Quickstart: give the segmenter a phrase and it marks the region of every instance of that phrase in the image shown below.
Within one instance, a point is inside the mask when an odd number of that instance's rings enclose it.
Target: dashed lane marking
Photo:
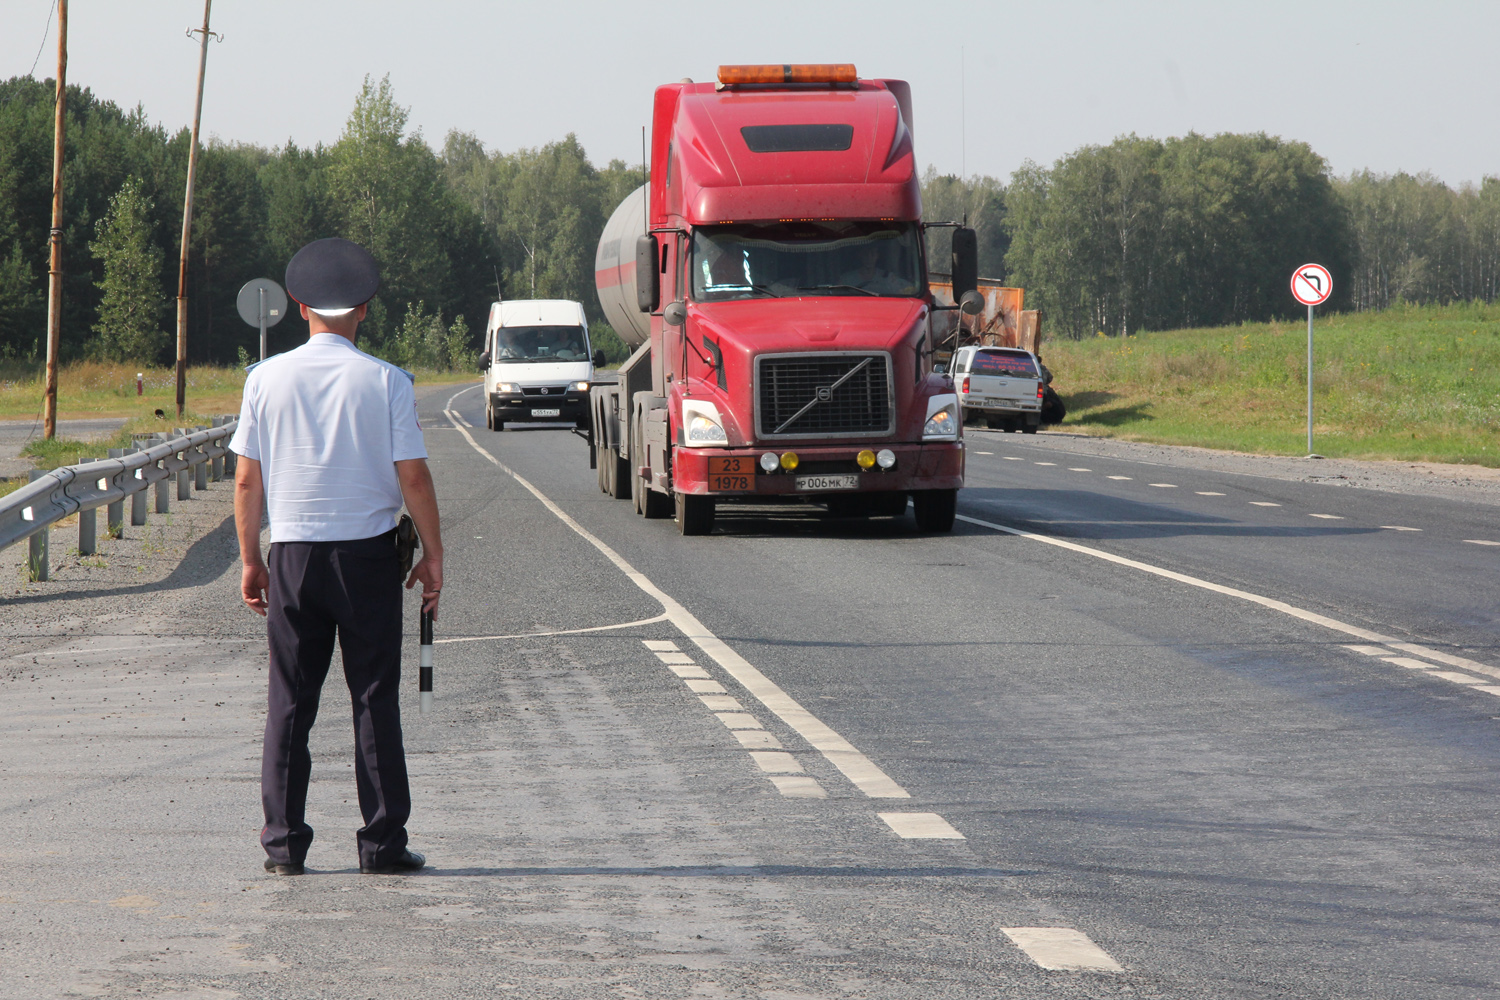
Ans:
[[[1490,677],[1500,679],[1500,668],[1415,643],[1407,642],[1274,599],[1155,566],[1071,541],[959,514],[957,520],[1061,548],[1192,586],[1240,599],[1355,638],[1380,643],[1389,648]]]
[[[684,653],[677,651],[654,651],[655,655],[665,664],[690,664],[694,662],[691,657]]]
[[[1079,930],[1061,927],[1019,927],[1001,929],[1009,938],[1038,965],[1045,969],[1057,971],[1095,971],[1124,972],[1123,968],[1106,952]]]
[[[1120,475],[1110,475],[1106,478],[1113,480],[1131,480],[1132,477]]]
[[[793,755],[784,751],[750,751],[749,755],[764,772],[774,774],[802,773],[804,769]]]
[[[1070,467],[1068,471],[1087,472],[1091,472],[1092,470],[1088,468],[1074,467]]]
[[[763,728],[760,722],[754,716],[747,713],[721,712],[716,714],[717,718],[731,730],[750,729],[759,729]]]
[[[449,408],[445,413],[476,452],[520,484],[568,527],[598,550],[640,589],[663,606],[668,620],[757,700],[818,751],[868,797],[909,799],[911,794],[829,726],[825,724],[709,630],[683,606],[529,482],[478,444]],[[710,695],[700,696],[712,711],[742,711],[742,707],[734,698]],[[731,703],[716,705],[713,700]]]
[[[1047,462],[1034,462],[1035,465],[1042,466],[1056,466],[1057,463]]]
[[[1423,530],[1423,529],[1413,527],[1389,525],[1382,525],[1381,528],[1387,530],[1402,531],[1419,532]]]
[[[684,683],[689,690],[698,694],[727,694],[725,688],[717,681],[710,679],[685,678]]]
[[[983,456],[993,456],[995,453],[988,451],[976,451],[975,454]]]
[[[1250,501],[1249,503],[1252,505],[1267,507],[1279,507],[1283,505],[1273,502],[1259,501]]]
[[[1153,487],[1164,488],[1178,488],[1175,484],[1161,483],[1150,483],[1149,485]]]
[[[709,678],[710,676],[701,666],[694,664],[668,664],[668,668],[679,678],[688,679]]]
[[[1196,491],[1197,495],[1208,496],[1224,496],[1227,495],[1221,492],[1207,491]]]
[[[711,711],[743,711],[744,707],[738,700],[731,696],[725,695],[699,695],[700,699]]]
[[[827,797],[827,793],[814,777],[802,775],[769,775],[769,779],[778,789],[783,796],[793,798],[815,798],[822,799]]]
[[[770,733],[763,730],[753,729],[733,730],[734,734],[742,746],[747,749],[762,749],[779,750],[784,748],[778,739]]]
[[[1322,519],[1345,519],[1343,516],[1318,513],[1311,513],[1309,516]]]
[[[680,651],[676,643],[668,640],[642,640],[647,649],[656,652],[671,652]]]
[[[1483,546],[1500,546],[1500,541],[1477,539],[1464,539],[1465,543]]]
[[[1017,461],[1024,461],[1025,459],[1021,457],[1009,456],[1004,456],[1004,460]]]
[[[1478,678],[1452,671],[1432,670],[1431,675],[1437,677],[1456,683],[1467,685],[1480,685],[1485,682]]]
[[[937,813],[893,812],[882,812],[877,814],[901,839],[945,839],[962,840],[966,838]]]

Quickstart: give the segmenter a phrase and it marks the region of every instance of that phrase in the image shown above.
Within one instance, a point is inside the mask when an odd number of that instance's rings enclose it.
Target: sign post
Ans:
[[[1295,270],[1291,282],[1291,291],[1296,300],[1307,306],[1308,327],[1307,368],[1307,448],[1309,457],[1315,457],[1313,441],[1313,313],[1314,307],[1326,301],[1331,294],[1332,288],[1331,274],[1320,264],[1305,264]]]
[[[278,324],[285,316],[288,299],[284,291],[273,279],[258,278],[247,282],[240,290],[237,297],[237,309],[242,320],[253,327],[258,327],[260,334],[260,361],[265,361],[267,354],[267,328]]]

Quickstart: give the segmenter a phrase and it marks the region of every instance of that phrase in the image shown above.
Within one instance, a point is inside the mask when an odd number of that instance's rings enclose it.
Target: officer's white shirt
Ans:
[[[317,333],[302,346],[256,365],[247,375],[238,427],[229,447],[239,455],[260,462],[273,542],[353,540],[372,537],[393,529],[403,501],[394,462],[428,457],[418,423],[412,378],[401,369],[358,350],[348,339],[334,333]]]

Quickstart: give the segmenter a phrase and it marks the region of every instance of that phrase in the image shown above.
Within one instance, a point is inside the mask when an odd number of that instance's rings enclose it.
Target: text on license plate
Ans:
[[[859,474],[838,474],[836,475],[807,475],[795,477],[795,486],[798,491],[813,491],[859,489]]]
[[[530,410],[532,418],[553,417],[559,417],[561,414],[561,410],[557,408],[534,408]]]
[[[708,491],[713,492],[739,491],[748,492],[755,490],[756,460],[751,456],[710,456],[708,460]]]

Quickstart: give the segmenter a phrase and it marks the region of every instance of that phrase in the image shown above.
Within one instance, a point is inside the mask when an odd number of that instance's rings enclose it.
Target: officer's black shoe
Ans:
[[[366,866],[362,864],[360,869],[362,874],[403,874],[417,871],[425,866],[425,858],[422,854],[405,849],[400,856],[386,864],[375,866]]]
[[[303,863],[299,862],[280,864],[268,857],[264,863],[265,870],[278,875],[289,876],[303,875],[305,871]]]

